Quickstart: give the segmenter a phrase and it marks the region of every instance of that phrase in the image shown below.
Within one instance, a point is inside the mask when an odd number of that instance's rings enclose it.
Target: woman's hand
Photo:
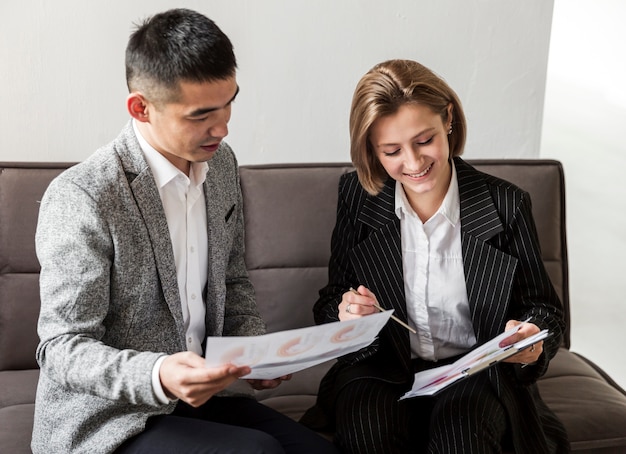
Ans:
[[[368,289],[362,285],[355,290],[351,290],[343,294],[341,302],[338,307],[339,311],[339,320],[343,321],[357,318],[379,312],[376,307],[377,303],[376,296]]]
[[[500,347],[504,347],[513,344],[522,340],[539,332],[541,330],[534,324],[515,320],[511,320],[506,323],[505,331],[521,324],[524,325],[516,333],[505,339],[500,343]],[[543,341],[539,341],[530,347],[504,360],[504,362],[516,363],[520,363],[524,365],[535,363],[539,358],[543,350]]]

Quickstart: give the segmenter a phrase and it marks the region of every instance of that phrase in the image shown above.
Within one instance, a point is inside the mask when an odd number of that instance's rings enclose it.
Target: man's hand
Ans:
[[[210,368],[206,367],[204,358],[192,352],[181,352],[168,356],[163,362],[159,370],[159,376],[163,389],[168,397],[182,400],[194,407],[202,405],[214,395],[228,386],[239,378],[250,373],[250,368],[246,366],[239,367],[231,365]]]
[[[246,380],[255,390],[270,389],[276,388],[278,386],[284,381],[288,381],[292,378],[291,374],[274,379],[268,380],[250,379]]]
[[[519,331],[502,341],[499,346],[502,347],[513,344],[539,332],[541,330],[535,324],[522,322],[515,320],[509,320],[506,325],[505,330],[508,330],[520,324],[523,324]],[[504,360],[504,362],[528,364],[535,363],[539,358],[543,350],[543,341],[540,341],[532,346]]]

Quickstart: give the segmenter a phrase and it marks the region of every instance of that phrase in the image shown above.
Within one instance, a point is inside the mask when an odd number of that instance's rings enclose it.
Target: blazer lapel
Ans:
[[[223,329],[225,313],[224,309],[225,294],[219,294],[221,287],[215,285],[218,280],[223,279],[224,273],[227,265],[217,259],[223,255],[219,251],[224,248],[222,245],[223,241],[222,236],[224,232],[224,220],[217,214],[220,213],[219,196],[221,188],[217,187],[215,183],[214,166],[210,164],[204,185],[204,191],[207,213],[207,237],[209,263],[207,288],[205,293],[206,309],[205,323],[206,325],[206,334],[210,336],[220,335]]]
[[[393,309],[396,317],[406,322],[407,316],[404,287],[400,230],[400,221],[395,213],[395,181],[390,179],[377,197],[367,197],[357,220],[373,229],[367,238],[353,249],[352,258],[357,274],[362,279],[361,283],[371,289],[377,296],[380,305],[385,309]],[[398,324],[390,321],[385,328],[404,367],[408,370],[410,365],[410,351],[409,332]]]
[[[177,280],[177,276],[174,257],[167,222],[158,190],[153,176],[146,162],[133,130],[132,124],[128,123],[121,136],[122,144],[116,148],[138,208],[141,214],[148,232],[163,293],[166,302],[175,321],[184,345],[184,323]]]
[[[483,343],[499,333],[504,323],[512,288],[517,259],[490,244],[489,240],[503,231],[504,229],[492,195],[481,174],[460,159],[455,158],[460,197],[461,235],[465,277],[471,316],[478,344]]]

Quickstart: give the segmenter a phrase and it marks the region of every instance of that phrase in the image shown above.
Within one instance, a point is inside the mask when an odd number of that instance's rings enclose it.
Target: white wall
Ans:
[[[622,387],[626,388],[626,362],[620,348],[626,344],[626,307],[624,300],[626,293],[626,191],[624,183],[626,164],[626,146],[623,139],[626,125],[626,30],[622,25],[626,16],[626,4],[621,0],[555,0],[554,17],[547,83],[541,157],[560,159],[565,169],[567,200],[567,219],[572,317],[572,350],[582,353],[605,369]]]
[[[71,0],[3,0],[0,8],[0,160],[45,160],[68,161],[83,160],[99,146],[114,138],[128,118],[125,108],[124,51],[132,22],[165,9],[182,6],[197,9],[215,20],[233,41],[239,61],[239,81],[242,91],[236,102],[228,141],[233,145],[242,164],[274,162],[344,161],[349,159],[347,123],[350,100],[356,81],[374,64],[389,58],[409,58],[419,60],[446,78],[463,100],[470,125],[466,157],[537,157],[539,150],[547,59],[553,0],[420,0],[261,0],[175,1],[171,0],[97,1]]]

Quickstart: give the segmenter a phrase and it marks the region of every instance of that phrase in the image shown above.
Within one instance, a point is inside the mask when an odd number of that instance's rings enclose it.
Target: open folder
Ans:
[[[420,396],[426,396],[433,395],[456,382],[490,367],[546,338],[551,334],[548,330],[543,330],[516,343],[503,347],[499,346],[500,342],[518,331],[524,324],[520,324],[506,331],[486,343],[471,351],[453,363],[416,373],[414,378],[414,382],[411,390],[400,398],[403,399]]]
[[[352,320],[333,322],[316,326],[272,333],[258,336],[240,337],[207,337],[205,360],[207,367],[212,367],[228,364],[251,367],[251,373],[242,378],[249,379],[274,379],[359,350],[371,344],[390,317],[394,310],[389,310]]]

